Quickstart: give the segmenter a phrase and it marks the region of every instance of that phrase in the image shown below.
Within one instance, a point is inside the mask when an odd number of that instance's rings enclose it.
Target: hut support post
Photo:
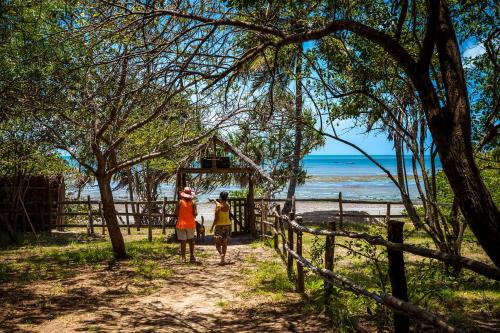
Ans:
[[[186,175],[187,174],[183,173],[181,175],[181,189],[183,189],[187,186],[187,182]]]
[[[402,251],[396,251],[387,249],[389,262],[389,274],[393,296],[408,302],[407,285],[404,260]],[[388,241],[396,243],[403,243],[403,230],[404,222],[389,220],[388,227]],[[399,313],[394,313],[394,333],[405,333],[409,332],[409,317]]]

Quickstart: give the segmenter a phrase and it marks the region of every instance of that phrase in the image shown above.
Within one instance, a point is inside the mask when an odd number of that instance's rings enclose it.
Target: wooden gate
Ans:
[[[233,234],[238,234],[250,232],[250,228],[248,212],[249,212],[248,207],[248,203],[247,198],[229,198],[228,202],[230,206],[230,214],[233,222],[232,231]]]

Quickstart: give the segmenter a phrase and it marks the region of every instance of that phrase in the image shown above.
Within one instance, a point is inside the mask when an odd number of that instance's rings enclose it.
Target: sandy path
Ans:
[[[155,280],[148,283],[153,292],[143,292],[149,286],[133,284],[128,278],[130,272],[118,266],[106,271],[87,272],[76,277],[38,286],[29,292],[37,295],[38,300],[34,300],[32,305],[28,299],[23,310],[28,312],[31,307],[37,307],[41,299],[49,299],[50,305],[39,315],[10,326],[9,332],[83,332],[87,331],[110,332],[326,332],[330,331],[326,318],[304,313],[300,296],[295,293],[286,293],[283,300],[273,302],[268,296],[256,295],[246,281],[255,267],[255,260],[272,260],[272,250],[258,246],[251,246],[248,239],[237,239],[243,244],[233,245],[228,248],[228,256],[231,263],[224,266],[218,266],[218,257],[213,246],[203,245],[197,249],[201,264],[193,265],[181,265],[172,257],[174,274],[166,280]],[[54,295],[54,289],[60,292]]]

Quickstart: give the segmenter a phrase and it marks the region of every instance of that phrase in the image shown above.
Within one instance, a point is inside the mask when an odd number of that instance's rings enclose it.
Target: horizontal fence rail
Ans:
[[[470,270],[495,280],[500,281],[500,269],[494,266],[469,258],[457,255],[453,255],[440,251],[430,249],[415,245],[399,243],[394,243],[384,239],[379,236],[375,236],[364,233],[360,233],[341,231],[316,230],[300,225],[294,221],[287,222],[295,229],[304,232],[316,235],[333,236],[340,236],[355,239],[361,239],[372,245],[377,245],[384,246],[389,249],[397,251],[408,252],[423,257],[436,259],[449,264],[456,265]]]
[[[280,205],[274,205],[272,210],[267,204],[286,201],[278,199],[261,199],[260,226],[261,239],[270,240],[275,250],[279,253],[286,264],[289,278],[296,283],[297,292],[304,292],[304,267],[325,281],[324,291],[326,301],[332,293],[332,286],[336,286],[342,289],[371,298],[378,303],[391,309],[394,314],[394,332],[407,332],[409,328],[409,317],[425,322],[443,331],[450,332],[458,332],[457,328],[445,322],[439,315],[422,308],[408,300],[404,258],[402,254],[406,252],[420,257],[434,259],[444,263],[467,269],[491,279],[500,281],[500,269],[492,265],[458,255],[454,255],[412,244],[403,243],[403,226],[404,222],[391,220],[390,204],[401,204],[395,201],[379,202],[352,200],[356,203],[374,203],[387,205],[387,213],[384,217],[388,230],[388,240],[380,236],[342,230],[337,230],[338,223],[342,224],[342,218],[350,215],[343,213],[342,204],[347,202],[340,194],[338,199],[332,200],[319,199],[315,201],[339,202],[340,213],[335,215],[336,220],[328,222],[328,229],[313,229],[302,225],[302,217],[295,216],[296,202],[306,200],[291,200],[292,211],[287,215],[281,214]],[[334,272],[335,242],[335,237],[342,237],[362,240],[373,246],[381,246],[386,248],[389,261],[389,269],[388,273],[392,288],[392,294],[382,292],[378,294],[364,288],[353,281]],[[317,267],[302,255],[302,238],[305,233],[326,237],[324,256],[324,267]]]
[[[175,228],[175,223],[177,216],[175,212],[177,201],[169,200],[165,197],[163,200],[147,201],[141,200],[133,201],[129,200],[119,201],[114,201],[116,215],[119,220],[118,228],[127,228],[127,233],[131,235],[131,228],[137,228],[138,232],[142,228],[146,227],[148,231],[148,239],[152,241],[152,229],[162,229],[162,234],[166,234],[166,228]],[[57,217],[86,217],[86,223],[59,223],[51,227],[61,230],[65,228],[86,228],[89,235],[94,234],[96,228],[102,228],[102,234],[105,234],[107,225],[103,215],[102,201],[98,200],[91,200],[89,195],[86,200],[70,200],[54,201],[54,205],[58,206]],[[249,218],[249,206],[246,198],[228,198],[231,209],[230,214],[233,221],[233,234],[248,232],[250,227],[248,222]],[[133,218],[132,222],[129,218]]]
[[[309,261],[290,248],[285,244],[286,250],[297,260],[300,265],[308,268],[313,272],[326,281],[339,287],[370,298],[381,304],[385,305],[398,312],[410,315],[415,318],[423,320],[447,332],[457,332],[457,330],[452,326],[448,324],[436,315],[409,302],[405,301],[386,293],[378,294],[369,291],[353,282],[349,279],[326,269],[316,267]]]
[[[132,201],[128,200],[124,201],[114,201],[115,208],[123,206],[124,211],[116,211],[116,215],[120,222],[117,227],[127,229],[127,233],[131,235],[131,228],[135,227],[138,231],[142,228],[146,227],[148,231],[148,240],[152,241],[152,229],[162,229],[162,234],[166,234],[166,228],[171,228],[176,226],[173,222],[176,215],[174,214],[176,202],[165,198],[163,200],[147,201]],[[102,201],[98,200],[91,200],[88,195],[86,200],[67,200],[56,202],[57,206],[61,208],[57,212],[57,217],[73,216],[71,217],[83,216],[87,216],[86,223],[64,223],[53,226],[61,231],[64,228],[86,228],[89,235],[96,233],[94,228],[102,228],[102,234],[105,234],[107,225],[103,214]],[[134,217],[134,222],[132,226],[130,218]],[[78,211],[72,211],[74,205]],[[100,219],[100,223],[95,223],[96,219]]]

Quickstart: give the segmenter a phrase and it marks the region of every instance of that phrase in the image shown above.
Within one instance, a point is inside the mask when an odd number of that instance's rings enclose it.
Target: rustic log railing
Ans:
[[[114,201],[116,214],[121,223],[119,223],[119,228],[126,228],[129,235],[131,234],[131,216],[134,220],[138,232],[142,228],[147,228],[148,240],[152,241],[152,229],[162,229],[162,234],[166,234],[166,228],[175,228],[175,206],[177,202],[164,197],[163,200],[151,201]],[[64,228],[86,228],[89,235],[95,234],[95,228],[101,228],[103,236],[106,231],[106,224],[103,215],[102,204],[100,200],[91,200],[90,196],[87,196],[87,200],[66,200],[56,202],[58,209],[57,216],[69,216],[73,217],[80,216],[86,216],[86,223],[74,223],[58,224],[57,227],[60,231]],[[238,233],[249,232],[251,226],[249,226],[249,216],[248,204],[246,198],[232,198],[228,200],[231,208],[230,214],[233,220],[233,233]],[[139,223],[142,218],[147,219],[146,224]],[[78,206],[76,211],[71,207]],[[156,206],[156,211],[152,208]],[[96,220],[100,222],[96,224]]]
[[[152,229],[161,229],[164,235],[167,227],[175,227],[172,223],[169,224],[167,220],[175,217],[174,210],[176,202],[163,197],[162,201],[115,201],[115,207],[123,206],[123,209],[117,209],[116,214],[122,223],[118,223],[120,228],[126,228],[128,234],[131,234],[131,228],[130,217],[133,217],[138,231],[143,227],[147,228],[148,234],[148,240],[152,241]],[[100,200],[92,200],[89,195],[86,200],[67,200],[57,202],[58,207],[63,207],[57,211],[58,216],[87,216],[86,223],[69,223],[57,225],[58,229],[67,228],[83,227],[87,229],[87,233],[90,235],[95,233],[95,228],[102,228],[102,234],[104,235],[106,231],[106,223],[103,217],[102,204]],[[65,211],[64,207],[71,207],[79,204],[78,211]],[[136,218],[147,218],[147,224],[141,225]],[[101,222],[96,224],[96,217]],[[157,207],[156,211],[153,210],[153,206]],[[145,208],[141,212],[141,205]],[[152,223],[155,218],[156,223]]]
[[[271,239],[273,248],[280,254],[286,264],[289,277],[295,283],[297,292],[304,292],[304,267],[309,270],[325,281],[324,291],[327,301],[333,286],[370,298],[376,302],[391,309],[394,314],[394,332],[409,332],[409,317],[428,323],[443,331],[450,332],[458,332],[456,328],[446,322],[438,315],[408,301],[407,286],[403,253],[407,252],[421,257],[435,259],[445,263],[461,267],[475,272],[489,278],[500,281],[500,271],[497,267],[480,262],[476,260],[456,255],[451,255],[446,253],[415,245],[403,243],[403,222],[392,220],[390,212],[390,203],[386,203],[387,207],[386,221],[388,232],[388,239],[364,233],[358,233],[336,229],[336,222],[330,222],[327,230],[312,229],[303,225],[301,216],[295,216],[295,200],[292,200],[292,212],[288,215],[281,215],[280,206],[276,205],[272,211],[273,222],[267,221],[264,204],[262,210],[260,223],[261,240]],[[391,284],[392,294],[372,292],[334,271],[335,236],[362,240],[373,246],[382,246],[387,249],[388,259],[388,273]],[[326,237],[324,268],[317,267],[303,256],[303,245],[302,238],[305,233]],[[342,217],[347,216],[341,213],[338,222],[342,224]],[[340,195],[338,201],[341,205],[343,200]]]

